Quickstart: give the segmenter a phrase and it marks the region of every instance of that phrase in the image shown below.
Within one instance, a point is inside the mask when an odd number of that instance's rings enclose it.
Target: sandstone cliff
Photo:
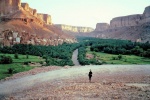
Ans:
[[[138,14],[125,16],[117,17],[113,18],[110,22],[110,26],[107,25],[109,24],[103,23],[97,23],[95,31],[104,31],[108,29],[113,29],[122,27],[126,27],[135,26],[148,22],[150,22],[150,6],[149,6],[147,7],[146,7],[143,14]]]
[[[76,42],[76,40],[71,36],[67,34],[66,34],[61,30],[53,25],[52,26],[51,16],[47,14],[39,14],[36,9],[30,8],[29,4],[25,3],[21,3],[21,0],[0,0],[0,45],[3,45],[10,46],[17,43],[30,44],[50,45],[56,45],[61,44],[64,42],[69,43]],[[13,35],[16,34],[15,36]]]
[[[21,5],[20,0],[0,0],[0,16],[5,16],[5,15],[13,13],[17,11],[21,8]]]
[[[108,29],[109,29],[110,25],[109,27],[109,24],[105,23],[98,23],[97,22],[95,31],[104,31]]]
[[[48,24],[52,25],[51,16],[47,14],[45,14],[37,13],[37,17],[41,20],[45,22],[47,24]]]
[[[59,24],[55,24],[55,26],[56,26],[62,30],[63,31],[68,31],[78,33],[86,33],[94,31],[94,29],[89,27],[81,27],[68,25]]]
[[[140,14],[135,14],[137,15],[132,15],[120,17],[113,18],[110,22],[110,28],[122,27],[127,26],[134,26],[138,25],[139,21],[142,19],[142,15]]]
[[[113,18],[110,22],[110,27],[109,24],[105,23],[97,23],[96,27],[95,32],[93,32],[90,34],[88,35],[101,38],[113,38],[122,39],[126,39],[134,41],[143,42],[150,41],[150,33],[149,35],[150,31],[150,6],[149,6],[147,7],[146,7],[143,13],[144,14],[138,14],[126,16],[119,17]]]

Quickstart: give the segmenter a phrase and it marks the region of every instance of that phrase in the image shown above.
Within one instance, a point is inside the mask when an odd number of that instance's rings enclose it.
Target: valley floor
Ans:
[[[26,72],[19,73],[11,77],[1,81],[0,84],[0,94],[1,100],[11,100],[9,99],[16,100],[110,100],[114,99],[129,100],[149,100],[150,98],[150,69],[149,65],[102,65],[98,66],[94,65],[90,65],[88,66],[75,66],[71,68],[71,67],[67,66],[63,68],[58,67],[54,66],[46,67],[40,68],[42,69],[37,68],[30,71]],[[93,73],[92,81],[90,84],[88,78],[88,73],[90,69],[91,69]]]

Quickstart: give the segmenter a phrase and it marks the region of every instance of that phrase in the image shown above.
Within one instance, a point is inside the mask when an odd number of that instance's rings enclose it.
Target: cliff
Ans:
[[[148,22],[150,22],[150,6],[149,6],[147,7],[146,7],[143,13],[144,14],[138,14],[125,16],[117,17],[113,18],[110,22],[110,26],[106,23],[97,23],[95,31],[105,31],[105,30],[118,28],[125,27],[135,26]]]
[[[110,27],[109,24],[105,23],[97,23],[95,31],[88,35],[101,38],[111,38],[124,39],[128,39],[134,41],[143,42],[150,41],[150,29],[149,31],[150,27],[150,6],[149,6],[147,7],[146,7],[143,13],[144,14],[138,14],[126,16],[117,17],[113,18],[110,22]]]
[[[19,0],[0,0],[0,16],[4,16],[15,12],[19,10],[20,8],[21,10],[21,1]]]
[[[86,33],[94,31],[94,29],[89,27],[81,27],[68,25],[59,24],[55,24],[55,26],[56,26],[63,31],[66,31],[78,33]]]
[[[37,17],[41,20],[47,24],[52,25],[51,16],[47,14],[45,14],[37,13]]]
[[[98,23],[97,22],[95,31],[104,31],[108,29],[109,29],[110,25],[109,27],[109,24],[105,23]]]
[[[110,22],[110,28],[122,27],[127,26],[134,26],[138,25],[139,21],[142,19],[142,15],[140,14],[135,14],[137,15],[132,15],[120,17],[113,18]]]
[[[61,44],[64,42],[69,43],[76,42],[76,40],[71,36],[65,33],[61,30],[53,25],[52,26],[51,16],[47,14],[45,14],[37,13],[37,10],[30,7],[28,3],[21,3],[21,0],[0,0],[0,45],[9,46],[10,46],[17,43],[28,44],[34,44],[39,45],[37,44],[44,45],[56,45]],[[17,33],[17,35],[13,35]]]

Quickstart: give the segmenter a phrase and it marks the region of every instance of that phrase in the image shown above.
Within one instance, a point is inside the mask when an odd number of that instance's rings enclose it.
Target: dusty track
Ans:
[[[21,98],[24,100],[32,99],[36,99],[47,98],[47,100],[56,99],[60,100],[60,99],[64,100],[65,99],[69,100],[71,97],[73,100],[86,98],[87,99],[94,99],[94,100],[115,98],[116,95],[118,96],[116,98],[124,99],[125,100],[134,98],[134,99],[138,100],[145,98],[145,100],[147,100],[150,96],[150,69],[149,65],[103,65],[99,66],[93,65],[89,65],[91,66],[77,66],[72,68],[62,69],[41,73],[35,75],[31,75],[25,76],[19,78],[6,81],[0,82],[0,89],[1,99],[4,99],[4,95],[8,98],[15,98],[18,100]],[[92,83],[88,83],[88,74],[90,68],[93,72]],[[146,84],[142,88],[138,86],[134,86],[137,87],[135,88],[132,86],[127,86],[126,84],[129,83]],[[142,97],[138,96],[137,97],[133,97],[138,94],[139,92],[144,93],[143,95],[147,97]],[[132,98],[132,92],[133,92],[137,93],[135,95],[134,93]],[[138,90],[138,88],[141,89],[148,89],[146,90]],[[147,91],[147,94],[145,94],[145,91]],[[108,92],[108,94],[106,93],[102,93],[104,92]],[[120,91],[120,95],[118,94]],[[127,93],[126,95],[123,93]],[[131,97],[127,97],[131,95]],[[132,87],[134,88],[128,88]]]

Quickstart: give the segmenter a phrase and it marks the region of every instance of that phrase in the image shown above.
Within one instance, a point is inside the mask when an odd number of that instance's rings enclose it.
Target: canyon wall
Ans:
[[[5,15],[13,13],[17,11],[21,8],[21,1],[19,0],[0,0],[0,16],[5,16]]]
[[[32,19],[34,18],[35,20],[39,19],[41,24],[41,22],[42,22],[49,25],[53,25],[52,24],[51,16],[47,14],[38,14],[36,9],[30,8],[29,4],[27,3],[21,3],[21,0],[0,0],[0,18],[1,16],[4,20],[4,18],[9,18],[10,20],[12,15],[14,19],[15,17],[13,16],[16,16],[16,18],[20,18],[18,17],[22,18],[20,17],[24,15],[22,13],[22,15],[18,14],[21,12],[25,12],[24,14],[26,16],[27,20]],[[29,13],[32,15],[28,15],[28,16],[25,14]],[[17,15],[14,15],[15,14]],[[19,15],[21,16],[18,16]]]
[[[104,23],[97,23],[95,31],[105,31],[105,30],[118,28],[125,27],[135,26],[148,22],[150,22],[150,6],[149,6],[147,7],[146,7],[143,14],[138,14],[125,16],[117,17],[113,18],[110,22],[110,27],[108,24]]]
[[[108,27],[110,27],[108,23],[98,23],[97,22],[95,31],[104,31],[108,29],[110,28]]]
[[[37,17],[41,20],[45,22],[47,24],[52,25],[51,16],[47,14],[45,14],[37,13]]]
[[[120,17],[113,18],[110,22],[110,28],[122,27],[127,26],[136,26],[142,18],[142,15],[140,14],[135,14],[137,15],[132,15]]]
[[[68,25],[59,24],[55,24],[55,26],[56,26],[63,31],[67,31],[79,33],[85,33],[94,31],[94,29],[89,27],[81,27]]]

